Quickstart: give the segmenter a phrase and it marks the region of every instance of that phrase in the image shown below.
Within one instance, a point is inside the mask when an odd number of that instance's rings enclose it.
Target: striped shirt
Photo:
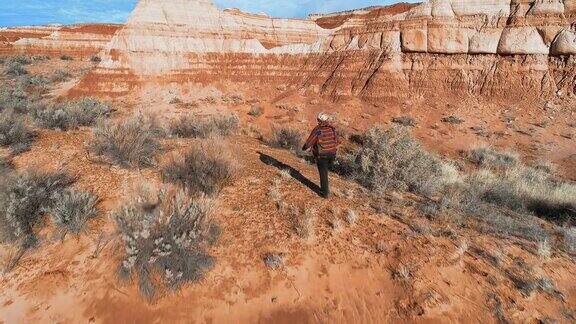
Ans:
[[[319,125],[314,128],[304,145],[303,150],[311,148],[315,157],[324,156],[332,156],[336,155],[339,142],[338,141],[334,127],[327,123],[319,123]]]

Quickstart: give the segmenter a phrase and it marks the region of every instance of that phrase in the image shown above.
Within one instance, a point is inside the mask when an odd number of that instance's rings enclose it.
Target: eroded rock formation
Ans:
[[[560,93],[572,96],[576,90],[576,0],[432,0],[419,4],[401,4],[385,7],[375,7],[327,15],[311,15],[309,19],[279,19],[261,15],[244,13],[236,9],[220,10],[209,0],[140,0],[125,26],[118,30],[109,42],[105,35],[91,36],[89,43],[104,47],[102,64],[77,86],[76,91],[127,92],[141,82],[163,82],[178,81],[209,82],[221,79],[236,82],[265,82],[269,84],[284,83],[334,96],[360,96],[366,99],[408,95],[416,91],[422,92],[443,90],[474,95],[479,93],[506,96],[510,90],[521,91],[521,96],[534,98]],[[57,30],[41,38],[24,38],[15,42],[15,46],[57,46],[58,42],[80,47],[85,40],[74,31]]]
[[[260,81],[289,83],[329,94],[335,97],[353,95],[371,98],[408,93],[419,86],[421,92],[428,88],[445,88],[450,91],[504,93],[510,88],[521,87],[532,97],[559,92],[574,93],[576,42],[576,5],[574,0],[433,0],[416,5],[400,4],[388,7],[377,7],[327,15],[311,15],[308,20],[270,18],[264,15],[247,14],[237,10],[220,10],[209,0],[141,0],[124,28],[119,31],[106,48],[100,73],[131,76],[132,80],[141,78],[150,79],[206,81],[221,78],[239,82]]]
[[[64,54],[68,54],[76,56],[87,56],[95,54],[101,51],[110,41],[115,33],[120,29],[121,25],[78,25],[74,26],[49,26],[8,28],[0,29],[0,54],[51,54],[55,55]]]

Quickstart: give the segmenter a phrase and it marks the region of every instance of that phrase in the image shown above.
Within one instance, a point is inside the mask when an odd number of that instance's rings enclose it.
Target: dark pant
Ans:
[[[320,177],[321,193],[324,198],[326,198],[330,195],[329,184],[328,171],[335,159],[335,156],[325,156],[323,157],[319,157],[316,159]]]

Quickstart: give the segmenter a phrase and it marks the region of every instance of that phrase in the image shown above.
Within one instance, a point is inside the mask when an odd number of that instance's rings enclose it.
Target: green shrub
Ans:
[[[115,163],[125,166],[140,167],[152,166],[155,162],[156,155],[161,151],[162,147],[158,139],[160,132],[159,128],[154,119],[142,115],[138,115],[127,120],[114,122],[100,123],[94,131],[94,137],[90,145],[90,149],[97,154],[105,156],[109,158]]]
[[[34,111],[34,118],[39,125],[46,128],[65,130],[76,129],[81,126],[92,126],[100,119],[107,117],[111,111],[109,106],[95,99],[89,98],[84,98],[80,100],[52,106],[39,108]]]
[[[42,94],[48,91],[48,81],[45,77],[41,76],[33,75],[34,76],[28,75],[23,75],[18,77],[17,82],[17,86],[21,89],[27,89],[30,91],[35,91],[40,94]]]
[[[221,189],[230,183],[234,175],[236,164],[231,155],[229,147],[216,140],[208,140],[201,143],[196,143],[182,156],[174,160],[163,169],[163,177],[168,181],[182,185],[193,193],[201,192],[210,195],[219,193]]]
[[[137,277],[141,293],[149,298],[153,298],[158,287],[153,278],[160,279],[163,285],[172,289],[176,289],[188,282],[194,282],[201,279],[205,271],[213,266],[214,260],[205,250],[209,243],[214,240],[214,226],[211,221],[212,202],[204,199],[193,199],[187,196],[184,191],[175,191],[162,190],[155,192],[141,192],[113,215],[124,243],[126,254],[119,270],[120,278],[125,279]]]

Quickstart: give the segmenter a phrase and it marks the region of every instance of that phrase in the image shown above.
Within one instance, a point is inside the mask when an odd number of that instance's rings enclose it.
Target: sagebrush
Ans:
[[[96,207],[98,200],[96,196],[88,192],[75,190],[62,190],[64,191],[54,193],[53,198],[55,202],[49,211],[53,221],[60,233],[61,237],[69,233],[76,235],[80,234],[86,230],[86,225],[89,220],[97,216],[98,212]]]
[[[11,61],[10,61],[5,65],[4,72],[5,74],[11,76],[20,76],[28,74],[28,72],[22,64],[17,62]]]
[[[33,110],[33,117],[40,126],[47,128],[63,130],[63,131],[76,129],[82,126],[93,126],[99,119],[106,118],[110,113],[110,106],[92,98],[84,98],[77,101],[70,102],[44,107],[38,107]]]
[[[0,113],[0,146],[9,147],[14,153],[20,153],[28,150],[35,139],[37,135],[36,131],[28,124],[25,117],[16,113],[12,110],[5,110]]]
[[[32,102],[36,99],[38,99],[33,96],[28,94],[23,88],[19,86],[13,87],[4,86],[0,88],[0,111],[11,110],[18,113],[23,114],[28,113],[33,106]]]
[[[387,129],[377,126],[367,131],[362,138],[362,143],[360,147],[341,157],[338,162],[339,171],[375,192],[383,192],[389,190],[407,190],[426,195],[430,195],[436,192],[445,185],[458,181],[458,172],[453,165],[424,150],[420,143],[414,139],[406,128],[397,126]]]
[[[212,139],[193,144],[188,151],[181,156],[174,158],[172,162],[167,165],[163,168],[163,177],[168,181],[182,185],[193,193],[217,194],[227,185],[232,181],[235,171],[237,167],[229,146],[217,140]]]
[[[138,115],[126,120],[113,122],[101,122],[94,131],[94,136],[89,148],[97,154],[107,157],[115,163],[123,166],[142,167],[151,166],[155,164],[156,155],[162,150],[162,146],[158,138],[163,134],[155,119],[149,116]]]
[[[42,216],[51,209],[56,201],[56,194],[66,188],[73,182],[73,178],[63,172],[48,172],[28,171],[20,174],[12,172],[3,175],[0,181],[0,241],[10,243],[19,242],[24,245],[28,246],[32,245],[36,242],[35,229],[38,224],[42,222]]]
[[[119,270],[120,277],[124,279],[137,277],[139,284],[140,290],[145,297],[153,298],[160,283],[172,289],[176,289],[185,283],[198,281],[203,275],[205,271],[213,266],[214,260],[205,250],[208,245],[215,240],[211,215],[213,203],[209,200],[203,199],[192,199],[183,191],[176,191],[164,189],[158,190],[144,188],[130,201],[113,215],[115,219],[123,241],[125,245],[126,254]]]
[[[206,138],[213,135],[227,136],[237,131],[239,124],[239,117],[235,114],[215,116],[204,118],[190,114],[185,114],[175,121],[171,123],[170,127],[171,133],[175,136],[185,138]]]
[[[271,139],[269,140],[269,144],[274,147],[286,149],[294,151],[299,151],[303,143],[303,136],[301,132],[297,129],[293,127],[286,126],[282,126],[273,128],[272,135]]]

